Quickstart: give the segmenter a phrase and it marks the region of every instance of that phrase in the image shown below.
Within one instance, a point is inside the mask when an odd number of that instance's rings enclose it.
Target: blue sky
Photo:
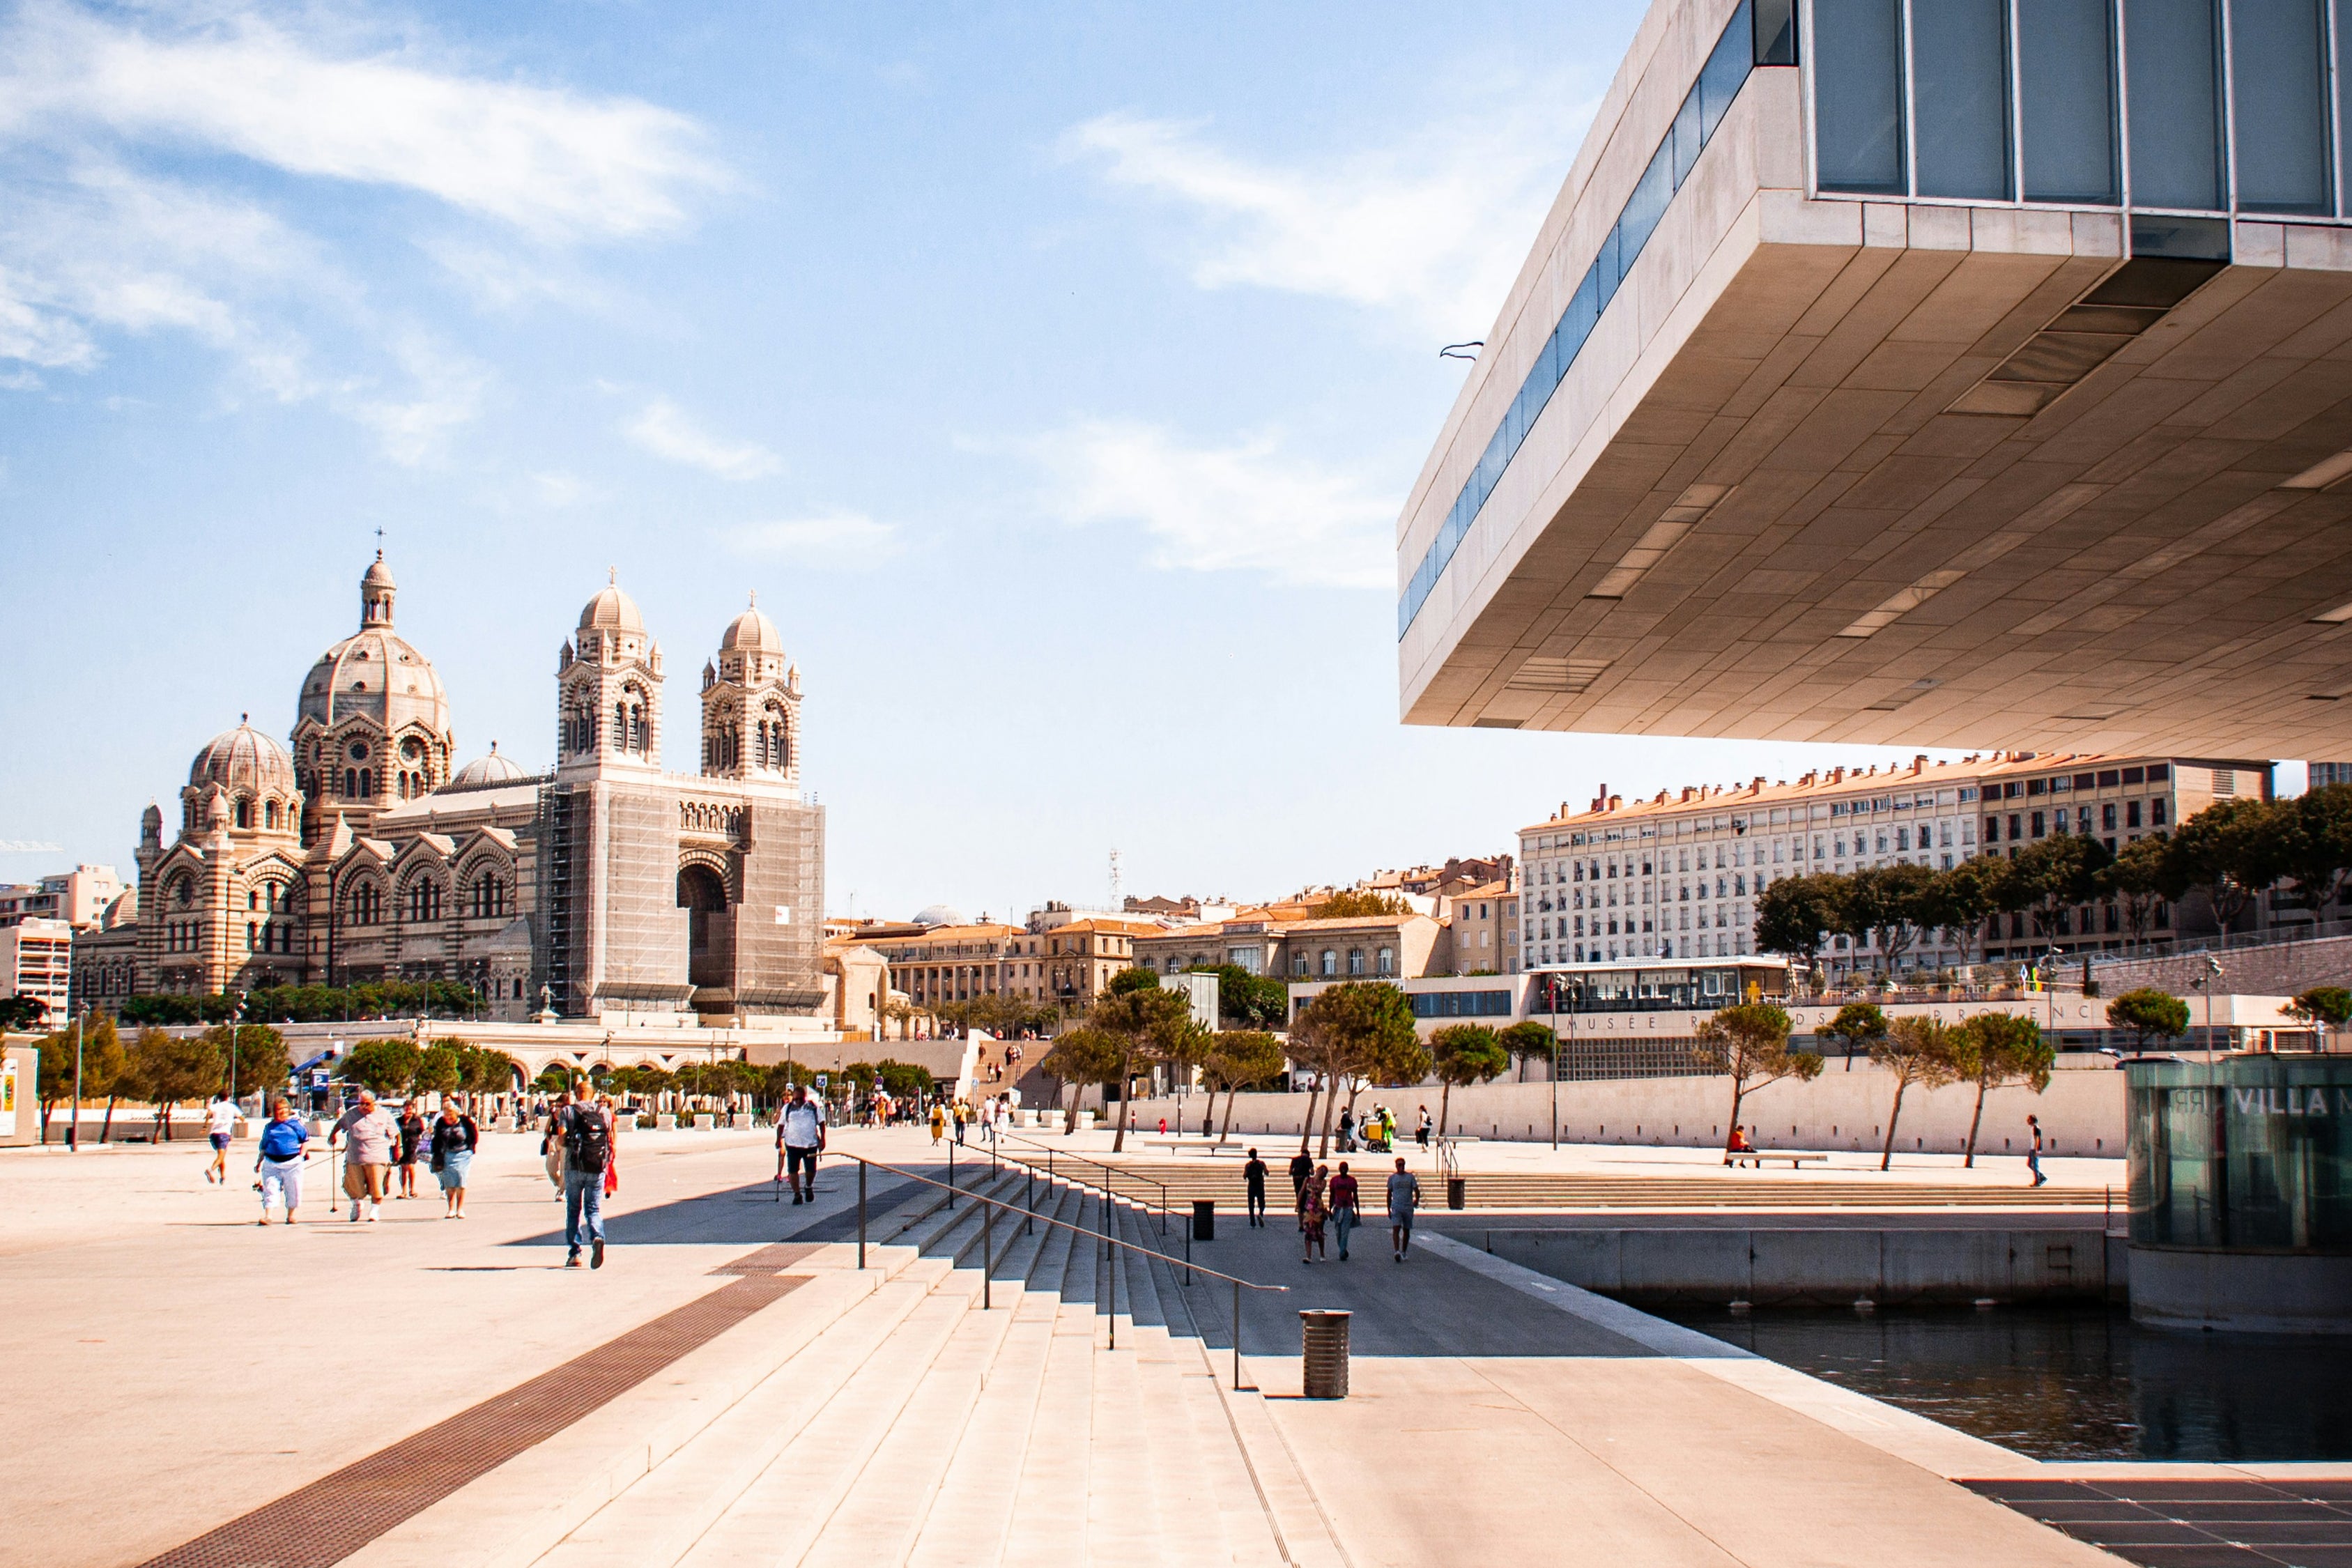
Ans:
[[[130,867],[139,810],[181,786],[191,754],[241,714],[283,736],[309,663],[356,621],[356,581],[381,530],[401,586],[400,627],[442,670],[463,752],[550,760],[554,658],[582,604],[615,567],[667,652],[672,765],[690,766],[697,672],[749,591],[779,621],[808,688],[804,778],[830,809],[829,905],[862,914],[1099,900],[1116,847],[1128,891],[1265,896],[1387,867],[1499,849],[1561,800],[1877,759],[1883,752],[1406,729],[1396,723],[1393,523],[1462,374],[1436,347],[1483,336],[1640,16],[1636,3],[1052,7],[572,4],[94,7],[43,1],[0,13],[0,605],[11,622],[0,664],[0,879],[88,858]]]

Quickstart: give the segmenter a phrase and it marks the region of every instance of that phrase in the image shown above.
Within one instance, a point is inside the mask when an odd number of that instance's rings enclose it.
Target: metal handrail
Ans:
[[[1188,1258],[1180,1260],[1149,1247],[1116,1237],[1109,1229],[1108,1205],[1116,1194],[1103,1193],[1105,1228],[1099,1233],[1049,1215],[1040,1216],[1024,1208],[1024,1218],[1032,1222],[1042,1217],[1045,1223],[1157,1259],[1173,1270],[1181,1261],[1188,1275],[1194,1271],[1228,1282],[1234,1288],[1233,1320],[1234,1388],[1242,1390],[1240,1290],[1287,1292],[1289,1286],[1256,1283],[1192,1263]],[[898,1166],[844,1152],[859,1168],[858,1200],[857,1268],[865,1269],[867,1241],[867,1168],[880,1169],[908,1181],[952,1191],[946,1184]],[[992,1255],[992,1212],[998,1208],[1014,1209],[1023,1207],[966,1188],[964,1195],[983,1205],[983,1311],[992,1308],[991,1286],[995,1260]],[[1110,1348],[1116,1349],[1116,1272],[1107,1272],[1110,1293]]]
[[[1160,1234],[1166,1235],[1169,1202],[1167,1184],[1128,1169],[1055,1149],[1049,1145],[1012,1133],[1000,1131],[999,1136],[1040,1150],[1047,1154],[1047,1177],[1054,1180],[1053,1162],[1056,1154],[1129,1180],[1156,1187],[1159,1191],[1158,1216]],[[1105,1190],[1110,1190],[1107,1184],[1103,1184]]]

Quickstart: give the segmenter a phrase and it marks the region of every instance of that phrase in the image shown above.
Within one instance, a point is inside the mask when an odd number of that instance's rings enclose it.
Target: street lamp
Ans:
[[[76,1017],[76,1053],[73,1104],[69,1117],[68,1143],[70,1152],[79,1152],[79,1117],[82,1099],[83,1077],[83,1031],[88,1010],[86,1005]]]
[[[240,989],[230,992],[232,1005],[228,1019],[229,1068],[228,1097],[233,1105],[237,1097],[237,1049],[241,1014],[246,999],[246,993]]]

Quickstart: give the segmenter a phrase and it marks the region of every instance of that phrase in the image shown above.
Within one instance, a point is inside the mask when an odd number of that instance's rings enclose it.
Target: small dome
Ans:
[[[464,789],[488,787],[527,781],[529,777],[527,771],[499,752],[495,741],[488,754],[467,763],[454,775],[446,788]]]
[[[592,597],[583,608],[578,625],[580,630],[618,631],[643,634],[646,626],[636,605],[617,585],[615,581]]]
[[[730,625],[721,639],[720,652],[765,653],[782,656],[783,647],[780,633],[772,621],[754,605],[737,616]]]
[[[364,587],[395,588],[396,585],[379,551],[374,561],[363,574],[362,584]]]
[[[928,907],[917,912],[913,919],[916,923],[930,927],[961,925],[969,923],[962,913],[950,906],[940,904]]]
[[[231,792],[256,795],[296,794],[298,786],[292,758],[276,740],[241,721],[238,727],[217,736],[197,753],[190,770],[189,785],[199,788],[217,784]]]

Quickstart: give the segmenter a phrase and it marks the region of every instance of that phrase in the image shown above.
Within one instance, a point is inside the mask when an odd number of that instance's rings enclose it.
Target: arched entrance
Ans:
[[[730,984],[733,967],[733,927],[724,882],[717,871],[706,865],[689,864],[681,868],[677,878],[677,904],[688,911],[688,980],[696,987],[724,987]]]

